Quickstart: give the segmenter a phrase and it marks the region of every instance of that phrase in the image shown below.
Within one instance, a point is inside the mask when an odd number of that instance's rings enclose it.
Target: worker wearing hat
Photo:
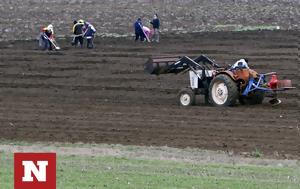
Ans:
[[[74,37],[72,42],[72,46],[76,46],[75,47],[80,43],[80,46],[82,49],[83,45],[83,39],[84,39],[83,35],[83,31],[84,21],[80,19],[81,20],[76,21],[76,20],[72,23],[74,24],[73,27],[72,31],[75,36]]]
[[[39,46],[44,50],[48,49],[49,50],[53,50],[51,41],[50,40],[54,38],[54,29],[52,24],[51,24],[46,27],[42,28],[42,30],[39,42]]]

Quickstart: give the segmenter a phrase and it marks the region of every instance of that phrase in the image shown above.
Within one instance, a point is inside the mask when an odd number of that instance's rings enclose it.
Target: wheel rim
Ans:
[[[190,104],[191,100],[191,99],[190,95],[186,94],[182,94],[180,97],[180,103],[184,106],[188,106]]]
[[[226,84],[220,81],[216,81],[218,82],[215,82],[212,88],[212,97],[215,103],[219,105],[222,105],[226,103],[228,96],[228,89],[226,85],[224,85]]]

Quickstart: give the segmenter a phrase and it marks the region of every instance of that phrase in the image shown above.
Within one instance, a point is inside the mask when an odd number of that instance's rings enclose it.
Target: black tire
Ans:
[[[186,89],[182,89],[178,94],[178,104],[181,106],[191,106],[195,105],[196,100],[196,96],[194,91],[190,88],[184,88]]]
[[[246,105],[247,104],[246,97],[244,96],[239,96],[239,100],[238,98],[240,104],[242,105]]]
[[[265,95],[266,94],[262,91],[260,90],[256,90],[252,92],[247,96],[240,96],[239,99],[240,104],[247,105],[263,104],[262,103],[264,99]]]
[[[205,103],[206,105],[210,105],[211,103],[209,98],[209,94],[205,94],[204,97]]]
[[[239,94],[237,84],[231,77],[225,74],[220,74],[215,77],[211,82],[209,88],[209,98],[210,102],[212,105],[220,107],[231,106],[235,105],[236,102],[239,96]]]

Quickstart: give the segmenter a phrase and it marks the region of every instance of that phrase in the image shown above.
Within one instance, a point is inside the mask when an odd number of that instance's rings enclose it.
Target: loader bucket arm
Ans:
[[[188,56],[178,57],[149,58],[145,65],[145,71],[150,74],[156,74],[156,75],[173,73],[176,74],[182,72],[183,72],[189,69],[198,70],[203,70],[208,69],[219,68],[220,67],[211,60],[205,56],[203,55],[202,55],[194,59],[192,59]]]
[[[202,63],[207,69],[211,69],[213,68],[218,69],[216,68],[221,68],[221,66],[220,66],[212,60],[207,57],[208,56],[202,55],[198,57],[193,60],[198,63]]]

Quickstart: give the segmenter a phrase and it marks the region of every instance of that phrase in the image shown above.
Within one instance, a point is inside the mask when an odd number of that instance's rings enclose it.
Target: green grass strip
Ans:
[[[131,159],[111,157],[107,156],[103,157],[81,156],[57,156],[57,189],[93,189],[97,188],[124,189],[143,189],[141,188],[150,189],[168,189],[185,188],[196,189],[200,188],[211,189],[222,189],[226,188],[233,189],[254,189],[258,188],[271,189],[279,189],[283,188],[296,189],[300,188],[300,167],[280,167],[258,166],[215,165],[207,164],[197,164],[160,160],[153,160]],[[1,153],[0,166],[0,189],[13,189],[13,154],[9,153]]]

